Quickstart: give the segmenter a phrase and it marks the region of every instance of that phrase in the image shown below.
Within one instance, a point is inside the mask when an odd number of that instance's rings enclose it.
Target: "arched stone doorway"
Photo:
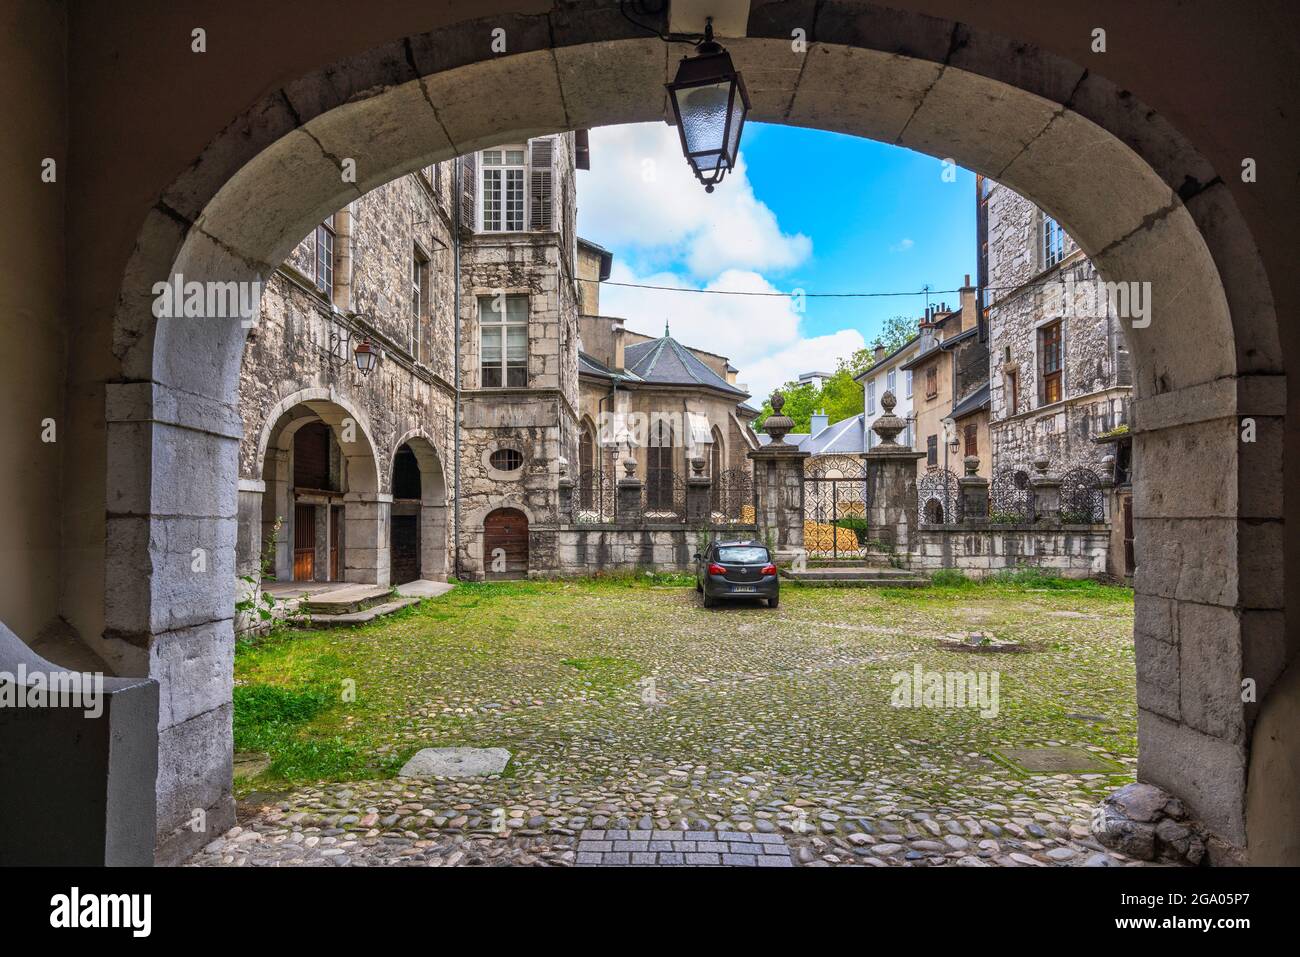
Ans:
[[[374,446],[363,419],[338,396],[328,397],[307,391],[286,398],[273,410],[259,443],[260,484],[241,482],[239,512],[241,549],[237,561],[242,574],[257,572],[276,581],[349,581],[376,584],[388,584],[387,528],[388,502],[378,492],[378,474]],[[251,528],[260,528],[260,534],[251,535]]]
[[[502,508],[491,511],[485,518],[483,528],[485,578],[489,580],[508,580],[527,578],[529,569],[529,524],[527,516],[520,510],[513,508]]]
[[[811,30],[806,54],[791,56],[790,30],[807,28],[796,5],[764,5],[747,38],[727,42],[737,64],[751,79],[754,118],[872,137],[950,159],[1021,191],[1068,228],[1108,281],[1152,282],[1155,293],[1150,326],[1126,329],[1135,368],[1135,453],[1144,483],[1135,498],[1140,777],[1174,790],[1219,838],[1218,859],[1247,855],[1246,781],[1248,760],[1285,767],[1278,750],[1295,747],[1269,710],[1286,715],[1297,699],[1296,680],[1277,682],[1289,660],[1283,621],[1282,486],[1247,478],[1281,473],[1285,383],[1272,299],[1255,245],[1221,177],[1163,117],[1092,72],[1026,44],[937,19],[861,5],[872,16],[831,16]],[[155,645],[227,646],[233,585],[175,577],[167,543],[206,540],[231,521],[238,419],[233,405],[244,332],[238,322],[155,321],[148,308],[150,283],[178,271],[190,279],[264,279],[307,229],[354,194],[430,162],[488,144],[574,128],[660,118],[673,52],[614,15],[582,22],[554,13],[549,30],[501,16],[519,45],[500,57],[483,42],[489,23],[469,22],[396,41],[389,53],[359,54],[277,90],[236,119],[176,181],[141,230],[115,317],[121,373],[108,389],[107,492],[104,623],[110,636],[131,635],[122,665],[166,683],[180,680]],[[228,774],[229,691],[190,694],[160,729],[160,832],[169,833],[191,807],[218,808]],[[1251,844],[1300,854],[1289,828],[1297,813],[1293,776],[1253,777]],[[206,481],[188,481],[177,461],[211,461]],[[342,183],[334,156],[357,159],[358,183]],[[1254,443],[1239,442],[1238,416],[1249,414],[1260,426]],[[183,743],[199,734],[214,742],[202,753],[186,753]],[[1253,679],[1261,705],[1241,702],[1240,685]],[[141,445],[179,450],[171,458],[140,454]],[[203,837],[168,844],[167,858]],[[1190,480],[1188,462],[1213,464]],[[216,549],[231,561],[233,535]]]
[[[446,483],[441,459],[432,442],[423,435],[413,432],[397,445],[392,468],[392,495],[390,537],[391,561],[391,583],[397,585],[418,579],[443,581],[447,578],[448,532]]]

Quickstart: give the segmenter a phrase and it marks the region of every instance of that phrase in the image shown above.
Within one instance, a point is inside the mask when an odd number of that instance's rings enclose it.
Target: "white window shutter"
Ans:
[[[529,145],[529,165],[530,169],[529,228],[538,231],[548,231],[553,229],[553,179],[554,138],[533,139]]]

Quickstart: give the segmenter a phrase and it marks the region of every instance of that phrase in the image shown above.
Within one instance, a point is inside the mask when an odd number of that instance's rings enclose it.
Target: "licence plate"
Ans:
[[[732,592],[745,593],[754,593],[756,590],[755,586],[749,585],[736,585],[731,587]]]

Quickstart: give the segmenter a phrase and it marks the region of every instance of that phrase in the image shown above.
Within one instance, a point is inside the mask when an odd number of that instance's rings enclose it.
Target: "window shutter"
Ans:
[[[553,167],[554,141],[551,137],[531,140],[529,161],[530,171],[530,201],[529,222],[531,230],[548,231],[553,228]]]
[[[460,203],[461,227],[474,231],[478,229],[477,214],[477,153],[468,153],[461,158],[462,177]]]

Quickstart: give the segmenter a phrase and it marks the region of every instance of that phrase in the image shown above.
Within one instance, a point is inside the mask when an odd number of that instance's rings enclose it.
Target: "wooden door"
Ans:
[[[393,515],[391,519],[390,534],[390,581],[394,586],[420,579],[420,556],[419,515]]]
[[[515,579],[527,577],[529,557],[528,550],[528,519],[523,513],[515,509],[506,508],[493,511],[485,518],[484,533],[484,557],[485,577],[489,579]]]
[[[341,529],[343,521],[344,511],[343,506],[331,506],[330,523],[330,581],[342,581],[341,568]]]
[[[294,566],[293,577],[295,581],[314,581],[314,564],[316,543],[315,528],[315,506],[295,504],[294,513]]]

